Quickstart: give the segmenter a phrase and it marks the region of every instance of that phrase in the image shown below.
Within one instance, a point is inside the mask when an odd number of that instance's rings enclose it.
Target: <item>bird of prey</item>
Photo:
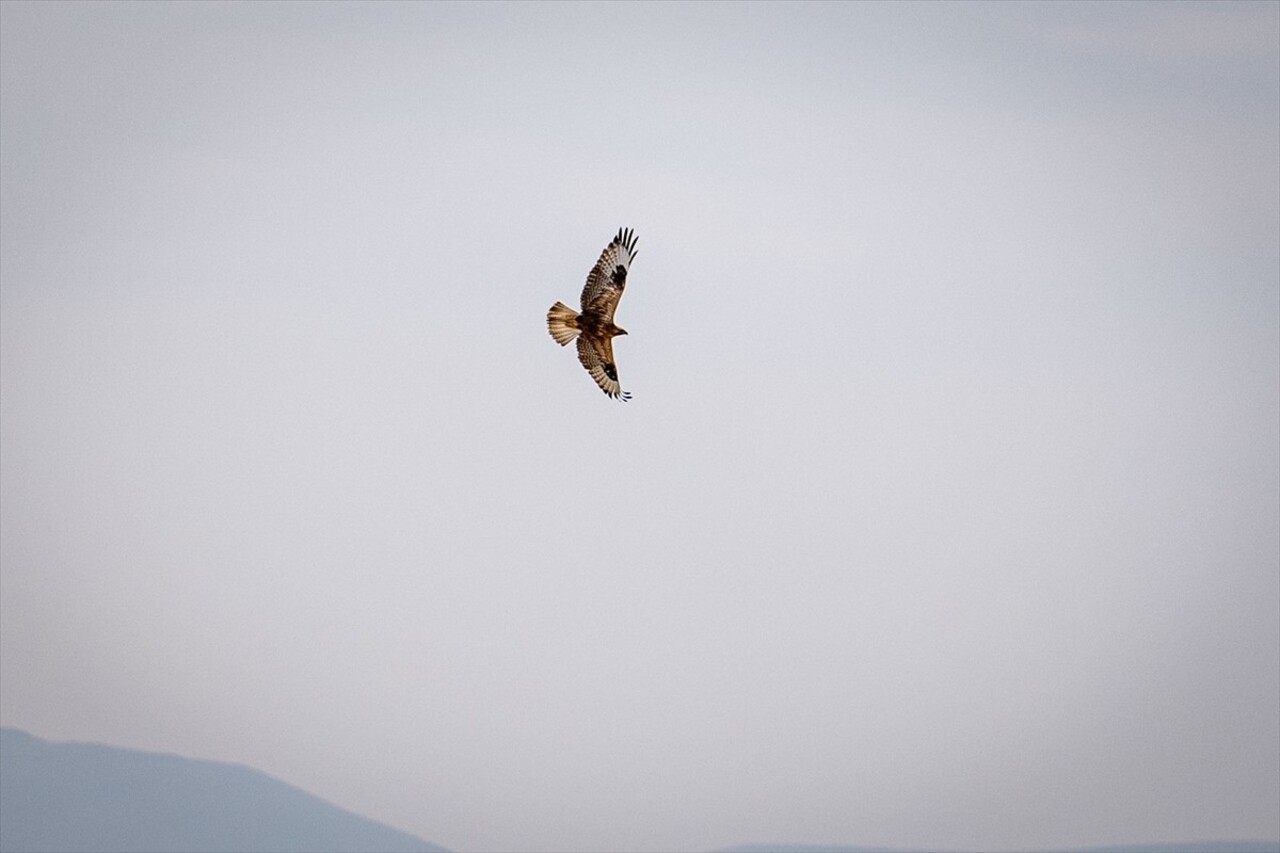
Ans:
[[[556,342],[563,346],[576,339],[579,360],[599,387],[610,397],[627,401],[632,396],[621,389],[612,347],[612,337],[628,334],[613,323],[615,311],[626,284],[629,267],[636,255],[637,239],[631,229],[621,229],[606,247],[590,272],[581,295],[581,312],[576,312],[558,300],[548,312],[547,321],[549,332]]]

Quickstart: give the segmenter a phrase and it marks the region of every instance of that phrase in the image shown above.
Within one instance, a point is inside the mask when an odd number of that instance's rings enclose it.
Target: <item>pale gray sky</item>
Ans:
[[[346,807],[458,850],[708,849],[751,840],[1006,849],[1280,833],[1280,4],[80,4],[2,3],[0,319],[0,722],[39,734],[247,763]],[[621,225],[640,234],[616,350],[628,405],[608,401],[544,328],[552,301],[575,302],[590,264]]]

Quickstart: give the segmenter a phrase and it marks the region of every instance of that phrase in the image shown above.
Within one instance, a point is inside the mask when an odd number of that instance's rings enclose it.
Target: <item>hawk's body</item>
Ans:
[[[549,332],[562,347],[576,338],[579,359],[597,384],[609,396],[627,401],[631,395],[621,390],[612,349],[612,337],[628,333],[614,324],[613,320],[617,305],[625,289],[629,267],[636,254],[637,239],[630,229],[621,229],[605,249],[589,274],[581,296],[581,312],[576,312],[558,301],[551,307],[547,319]]]

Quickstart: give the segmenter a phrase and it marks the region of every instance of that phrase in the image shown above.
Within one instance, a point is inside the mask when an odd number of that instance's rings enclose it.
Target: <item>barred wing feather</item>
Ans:
[[[600,257],[590,272],[581,295],[582,311],[598,311],[606,321],[612,322],[615,310],[625,288],[629,268],[637,253],[636,246],[639,240],[631,229],[620,229],[618,233],[603,251]]]
[[[577,341],[578,358],[596,383],[608,396],[626,401],[630,399],[630,393],[622,391],[612,350],[611,339],[607,338],[588,339],[580,336]]]

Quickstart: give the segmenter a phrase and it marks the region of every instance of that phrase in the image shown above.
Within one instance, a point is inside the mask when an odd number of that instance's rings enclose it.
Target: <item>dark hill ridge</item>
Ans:
[[[245,766],[82,743],[50,743],[15,729],[0,727],[0,853],[42,853],[46,851],[164,851],[204,853],[223,851],[385,851],[389,853],[447,853],[446,849],[339,808],[304,791]],[[1059,853],[1280,853],[1280,841],[1197,841],[1186,843],[1138,844],[1083,848]],[[720,853],[914,853],[903,848],[776,843],[739,845]]]
[[[383,851],[390,853],[444,853],[444,848],[342,809],[304,791],[245,766],[82,743],[50,743],[13,728],[0,728],[0,853],[36,853],[43,851],[186,851],[201,853],[224,851]]]

